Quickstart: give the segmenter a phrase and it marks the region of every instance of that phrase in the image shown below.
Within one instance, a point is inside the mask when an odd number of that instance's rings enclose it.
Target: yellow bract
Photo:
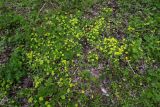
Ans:
[[[43,97],[39,97],[39,101],[43,101],[44,100]]]
[[[134,31],[136,29],[130,26],[128,27],[128,31]]]
[[[28,100],[29,103],[32,103],[33,102],[33,98],[31,96]]]
[[[74,18],[69,21],[73,27],[75,25],[78,23],[78,19],[76,18]]]

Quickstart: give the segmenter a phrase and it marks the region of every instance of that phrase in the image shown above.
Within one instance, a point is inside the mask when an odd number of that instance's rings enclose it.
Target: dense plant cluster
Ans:
[[[41,1],[37,0],[30,1],[26,0],[20,0],[19,2],[15,2],[8,0],[2,0],[0,3],[1,12],[0,21],[0,84],[0,106],[23,106],[66,107],[85,107],[122,106],[127,107],[138,106],[151,107],[160,106],[160,64],[160,33],[158,29],[160,17],[158,13],[159,8],[158,0],[153,1],[151,0],[120,0],[116,1],[112,0],[57,0],[54,1],[50,0]]]

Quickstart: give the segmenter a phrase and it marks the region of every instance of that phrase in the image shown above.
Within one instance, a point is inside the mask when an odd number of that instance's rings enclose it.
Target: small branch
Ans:
[[[51,1],[50,3],[54,8],[55,6]]]
[[[88,51],[92,52],[96,50],[97,48],[96,47],[90,50]]]
[[[42,11],[46,4],[45,2],[39,11],[39,13]]]
[[[135,74],[136,74],[131,65],[129,61],[127,59],[127,62],[130,68],[133,72]]]

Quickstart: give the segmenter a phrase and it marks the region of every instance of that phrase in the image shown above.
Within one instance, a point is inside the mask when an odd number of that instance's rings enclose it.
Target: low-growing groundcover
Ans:
[[[160,2],[157,0],[59,0],[14,0],[2,0],[0,3],[0,59],[0,106],[31,107],[83,107],[117,107],[121,106],[128,107],[156,107],[160,106],[160,33],[159,29],[160,23]]]

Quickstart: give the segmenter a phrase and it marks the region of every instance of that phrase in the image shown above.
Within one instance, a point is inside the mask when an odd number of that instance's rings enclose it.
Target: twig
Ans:
[[[45,2],[39,11],[39,13],[42,11],[46,4]]]
[[[96,47],[92,49],[89,51],[92,52],[96,50],[97,48]]]
[[[51,1],[50,3],[54,8],[55,6]]]
[[[133,72],[135,74],[136,74],[131,65],[129,61],[127,59],[127,62],[130,68]]]

